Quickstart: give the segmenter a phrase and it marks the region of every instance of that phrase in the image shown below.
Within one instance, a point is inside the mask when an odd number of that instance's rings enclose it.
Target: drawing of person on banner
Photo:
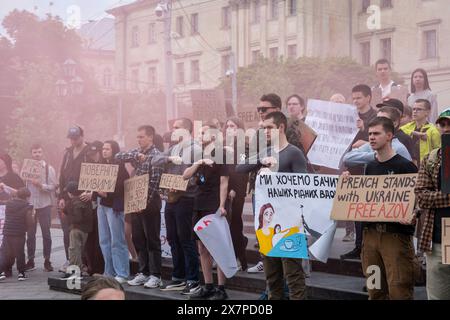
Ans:
[[[289,229],[283,230],[282,229],[280,224],[277,224],[273,227],[271,227],[275,211],[273,207],[269,202],[261,207],[259,215],[259,226],[256,232],[258,239],[260,243],[260,252],[264,254],[264,255],[268,255],[272,248],[276,246],[279,241],[294,234],[299,233],[300,229],[299,227],[293,227]]]

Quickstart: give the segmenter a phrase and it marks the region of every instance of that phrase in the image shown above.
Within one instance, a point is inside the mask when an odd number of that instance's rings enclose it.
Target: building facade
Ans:
[[[408,84],[411,71],[420,66],[429,72],[432,89],[437,93],[441,108],[450,104],[450,61],[449,48],[450,8],[446,0],[179,0],[172,1],[171,38],[173,65],[174,90],[179,96],[192,89],[204,89],[216,87],[232,67],[232,54],[237,67],[248,66],[261,56],[272,59],[305,57],[324,57],[349,56],[363,64],[372,65],[380,58],[385,57],[392,60],[394,70],[400,73]],[[163,21],[155,15],[155,10],[159,0],[141,0],[107,11],[115,16],[116,74],[123,89],[129,92],[164,91],[165,78]]]

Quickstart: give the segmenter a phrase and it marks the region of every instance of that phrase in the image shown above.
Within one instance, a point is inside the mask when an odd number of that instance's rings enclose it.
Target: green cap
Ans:
[[[450,108],[448,108],[442,112],[439,116],[436,122],[436,124],[439,124],[440,122],[440,120],[445,119],[449,119],[450,121]]]

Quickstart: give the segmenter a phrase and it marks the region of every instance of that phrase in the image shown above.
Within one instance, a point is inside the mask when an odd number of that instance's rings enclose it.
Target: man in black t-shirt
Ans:
[[[378,266],[381,272],[381,288],[368,289],[370,300],[383,300],[387,299],[394,300],[413,300],[414,286],[414,251],[413,242],[414,226],[405,220],[404,224],[396,223],[363,223],[363,240],[361,256],[363,271],[368,278],[372,275],[371,266]],[[369,124],[369,141],[372,148],[376,153],[376,159],[366,166],[365,175],[384,175],[417,173],[417,167],[410,161],[397,154],[391,144],[395,130],[393,122],[389,118],[377,117]]]
[[[203,157],[184,171],[183,178],[187,180],[194,177],[198,186],[198,193],[194,200],[194,205],[193,226],[204,217],[208,215],[213,214],[220,210],[222,216],[226,216],[225,203],[228,193],[228,181],[229,179],[228,168],[225,162],[225,151],[216,148],[213,130],[220,133],[213,123],[208,123],[201,128],[201,141],[203,148]],[[199,291],[191,295],[190,298],[195,299],[224,300],[228,298],[225,289],[225,284],[226,278],[220,267],[217,267],[218,275],[218,289],[214,288],[213,280],[212,265],[213,258],[207,249],[196,235],[193,236],[197,240],[200,259],[205,285]],[[223,157],[219,156],[222,151]]]

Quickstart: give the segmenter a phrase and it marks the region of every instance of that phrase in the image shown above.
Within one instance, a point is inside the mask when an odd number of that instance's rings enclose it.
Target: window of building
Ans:
[[[199,62],[198,60],[195,60],[191,61],[191,83],[196,83],[200,82],[200,75]]]
[[[369,66],[370,64],[371,57],[370,54],[370,42],[364,42],[360,44],[361,48],[361,63],[364,65]]]
[[[288,58],[292,59],[296,59],[297,57],[297,45],[295,44],[291,45],[288,45]]]
[[[425,58],[428,59],[437,58],[438,56],[437,43],[437,31],[435,30],[429,30],[424,32],[425,48],[424,53],[425,51]]]
[[[252,53],[252,64],[254,64],[258,62],[258,61],[261,57],[260,50],[253,50]]]
[[[273,47],[269,49],[269,56],[271,60],[277,60],[278,58],[278,47]]]
[[[381,39],[380,41],[380,45],[381,53],[380,51],[381,58],[384,58],[392,62],[392,57],[391,38],[387,38],[385,39]]]
[[[231,25],[231,10],[230,6],[228,6],[222,8],[222,28],[229,28]]]
[[[180,16],[176,18],[176,31],[179,36],[182,37],[184,36],[184,30],[183,25],[184,21],[183,16]]]
[[[289,16],[293,16],[297,15],[297,0],[288,0],[288,14]]]
[[[231,63],[230,56],[228,53],[227,55],[223,55],[221,58],[222,70],[222,74],[225,75],[226,75],[226,72],[231,69]]]
[[[183,62],[176,64],[176,83],[179,85],[183,85],[185,82],[184,63]]]
[[[156,43],[156,27],[155,23],[150,23],[149,26],[148,33],[149,31],[148,39],[148,43],[151,44]]]
[[[131,47],[138,47],[139,45],[139,28],[137,26],[133,26],[135,27],[132,27],[131,36]]]
[[[156,67],[149,67],[148,70],[148,79],[149,87],[153,88],[156,87],[157,83],[157,80]]]
[[[191,35],[197,34],[199,32],[198,23],[198,13],[194,13],[192,14],[191,15]]]
[[[260,22],[260,15],[261,7],[260,2],[259,0],[256,0],[252,1],[252,17],[251,22],[256,24]]]
[[[367,12],[367,10],[371,4],[371,1],[369,0],[362,0],[362,12],[365,13]]]
[[[131,90],[136,91],[139,89],[139,70],[137,69],[133,69],[131,72]]]
[[[381,0],[381,8],[391,8],[393,7],[392,2],[392,0]]]
[[[110,68],[105,68],[103,72],[103,87],[107,88],[111,88],[112,86],[112,72]]]
[[[278,7],[278,0],[271,0],[270,3],[270,18],[274,20],[277,19],[278,19],[279,14]]]

